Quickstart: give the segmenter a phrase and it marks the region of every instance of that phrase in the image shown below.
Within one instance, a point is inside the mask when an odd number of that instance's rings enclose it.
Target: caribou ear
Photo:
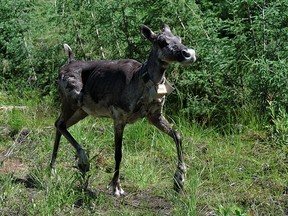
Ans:
[[[145,25],[141,25],[140,27],[141,29],[141,33],[144,37],[150,41],[154,41],[156,39],[156,35],[150,28]]]
[[[163,33],[165,31],[171,32],[170,27],[166,24],[164,24],[162,29]]]

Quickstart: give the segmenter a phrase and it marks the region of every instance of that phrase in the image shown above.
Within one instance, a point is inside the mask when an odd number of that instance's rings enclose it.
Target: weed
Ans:
[[[271,136],[271,139],[276,143],[280,145],[288,145],[288,115],[285,110],[286,109],[281,108],[278,108],[277,112],[274,106],[273,107],[272,101],[269,101],[269,107],[272,124],[269,128]]]
[[[123,162],[121,168],[121,181],[123,187],[129,195],[116,200],[112,195],[108,187],[113,175],[114,165],[113,124],[109,119],[96,119],[88,117],[69,129],[89,154],[91,166],[88,177],[85,182],[78,170],[74,168],[77,163],[73,147],[63,137],[60,144],[55,173],[51,175],[48,168],[53,145],[54,131],[53,123],[56,118],[56,113],[46,102],[33,104],[29,109],[1,112],[0,117],[3,122],[4,128],[14,128],[15,132],[11,132],[0,140],[0,156],[6,155],[9,150],[13,149],[0,168],[0,202],[1,214],[6,215],[159,215],[260,215],[268,213],[272,215],[284,215],[287,210],[287,188],[288,184],[287,153],[278,145],[270,145],[264,132],[260,131],[255,119],[251,124],[247,124],[248,117],[243,121],[242,125],[249,125],[243,130],[231,130],[223,135],[218,129],[210,128],[203,128],[196,124],[191,124],[182,118],[173,118],[182,137],[184,154],[187,170],[184,193],[176,194],[173,190],[173,175],[177,165],[176,150],[173,140],[150,125],[146,120],[140,121],[126,128],[123,143]]]
[[[224,207],[221,205],[219,205],[218,210],[218,214],[216,215],[227,216],[249,216],[249,214],[245,213],[245,211],[236,205],[234,205],[231,207]]]

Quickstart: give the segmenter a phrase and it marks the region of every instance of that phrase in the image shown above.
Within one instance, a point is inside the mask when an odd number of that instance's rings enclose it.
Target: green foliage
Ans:
[[[271,118],[272,123],[270,127],[271,138],[273,142],[277,143],[275,144],[286,145],[286,149],[288,146],[288,115],[285,110],[286,109],[280,108],[276,111],[271,101],[269,103],[269,107]]]
[[[287,149],[282,148],[278,145],[271,145],[263,131],[250,130],[238,135],[221,136],[212,128],[207,129],[195,124],[191,124],[181,117],[174,122],[182,136],[184,155],[187,167],[187,172],[185,180],[185,190],[180,194],[176,194],[173,188],[173,177],[177,164],[177,156],[175,144],[172,139],[144,120],[126,127],[123,142],[123,159],[121,165],[121,183],[128,196],[117,199],[111,195],[111,189],[106,189],[113,175],[114,167],[113,124],[111,120],[87,118],[68,129],[90,155],[89,190],[83,190],[83,182],[80,172],[74,167],[78,165],[75,156],[75,151],[65,138],[61,138],[55,172],[50,173],[48,169],[52,151],[55,129],[52,125],[56,118],[55,109],[51,106],[44,110],[43,103],[32,104],[27,110],[0,112],[0,121],[5,123],[0,127],[0,207],[2,215],[180,215],[232,215],[284,215],[287,210],[287,186],[288,182]],[[19,129],[2,134],[3,127]],[[27,133],[21,135],[21,128],[26,128]],[[17,99],[9,98],[12,102]],[[1,136],[6,137],[2,141]],[[9,152],[9,157],[5,157]]]
[[[226,208],[221,205],[219,205],[218,212],[219,210],[219,215],[224,216],[249,216],[249,214],[246,214],[242,209],[235,205],[231,207]]]
[[[35,0],[10,1],[0,0],[0,105],[21,105],[29,107],[24,110],[0,111],[0,152],[2,157],[11,147],[15,148],[11,157],[6,160],[0,168],[0,208],[5,215],[59,215],[63,214],[150,215],[162,214],[181,215],[266,215],[284,215],[287,211],[287,142],[288,84],[287,60],[288,6],[288,1],[233,0],[225,1],[214,0],[176,1],[167,0],[151,1],[129,0],[121,1],[107,0],[103,1],[89,0],[75,1],[57,0],[53,1]],[[139,26],[142,22],[156,31],[165,23],[169,24],[173,32],[182,37],[183,43],[196,49],[197,61],[192,65],[171,65],[167,71],[167,76],[175,85],[176,89],[167,99],[167,114],[180,116],[176,125],[183,137],[184,156],[187,162],[186,190],[178,197],[172,190],[172,179],[176,166],[176,149],[170,138],[160,133],[143,121],[126,128],[124,138],[122,172],[122,185],[132,194],[118,201],[111,197],[106,187],[111,178],[114,166],[113,129],[110,121],[86,119],[69,130],[89,153],[92,167],[89,182],[91,188],[97,190],[96,197],[76,187],[81,182],[73,166],[75,155],[71,146],[63,138],[57,161],[57,174],[51,179],[46,170],[52,149],[54,134],[53,124],[58,114],[55,102],[59,96],[56,90],[55,80],[59,68],[68,60],[63,51],[63,43],[68,43],[76,53],[76,58],[81,60],[132,58],[144,62],[150,49],[150,44],[139,35]],[[28,129],[29,135],[18,146],[15,140],[23,127]],[[217,131],[212,126],[208,129],[199,128],[195,121],[205,125],[216,125]],[[271,122],[263,132],[262,124],[267,119]],[[35,188],[26,188],[26,183],[33,183]],[[15,165],[16,171],[4,170]],[[218,134],[219,129],[224,136]]]
[[[288,16],[277,16],[275,21],[275,15],[288,8],[288,3],[270,2],[263,6],[263,1],[225,1],[212,3],[211,1],[199,1],[198,5],[202,13],[200,13],[202,19],[199,26],[203,26],[201,38],[197,38],[198,41],[196,49],[199,56],[196,66],[196,72],[192,75],[190,71],[185,70],[182,76],[184,76],[177,84],[181,92],[191,92],[191,95],[185,97],[184,107],[183,111],[191,116],[200,117],[200,120],[220,124],[227,121],[227,116],[236,110],[240,110],[244,107],[253,105],[255,109],[263,116],[267,114],[267,101],[271,96],[279,108],[280,104],[287,110],[288,89],[287,84],[288,75],[287,68],[287,42],[284,38],[287,33],[287,24],[282,23]]]
[[[174,1],[168,0],[154,1],[126,0],[121,2],[112,0],[100,1],[71,1],[59,0],[52,2],[41,0],[36,1],[26,0],[19,2],[13,2],[6,0],[1,0],[0,31],[0,65],[2,72],[0,80],[2,90],[22,93],[34,89],[40,89],[40,94],[58,98],[55,86],[55,80],[59,68],[67,61],[63,51],[63,43],[68,43],[76,53],[76,58],[81,60],[132,58],[144,62],[147,57],[151,45],[139,35],[139,25],[143,23],[148,25],[157,32],[163,23],[169,24],[173,32],[182,37],[184,45],[195,48],[198,59],[194,65],[186,66],[172,65],[167,72],[167,78],[174,83],[178,90],[168,97],[169,113],[182,114],[191,120],[195,120],[205,125],[221,125],[226,124],[228,118],[237,119],[234,115],[249,106],[253,114],[264,116],[269,116],[267,100],[273,97],[273,103],[276,109],[280,107],[287,111],[288,98],[287,71],[288,48],[287,35],[288,29],[287,22],[288,14],[281,11],[288,11],[288,2],[251,0],[239,1],[234,0],[228,1]]]
[[[30,5],[28,0],[14,2],[6,0],[1,0],[0,13],[0,27],[1,31],[0,38],[0,65],[2,70],[1,83],[5,82],[5,86],[10,84],[10,79],[23,77],[22,82],[25,82],[25,77],[27,80],[27,76],[23,76],[23,71],[29,69],[29,58],[27,50],[27,38],[24,36],[28,28],[28,24],[30,20],[29,13],[32,12],[28,9]]]

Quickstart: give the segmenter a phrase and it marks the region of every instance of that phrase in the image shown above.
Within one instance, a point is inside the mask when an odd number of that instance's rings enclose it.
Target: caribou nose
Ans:
[[[190,61],[194,62],[196,59],[195,50],[186,48],[187,49],[183,49],[182,51],[182,55],[185,59],[186,61]]]

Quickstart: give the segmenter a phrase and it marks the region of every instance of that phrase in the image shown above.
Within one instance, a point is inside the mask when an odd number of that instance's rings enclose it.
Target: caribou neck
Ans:
[[[149,79],[156,85],[162,83],[164,79],[165,73],[165,71],[168,65],[168,63],[162,61],[157,57],[158,48],[154,47],[153,48],[151,51],[147,61],[143,64],[142,72],[142,76],[144,74],[148,74]]]

